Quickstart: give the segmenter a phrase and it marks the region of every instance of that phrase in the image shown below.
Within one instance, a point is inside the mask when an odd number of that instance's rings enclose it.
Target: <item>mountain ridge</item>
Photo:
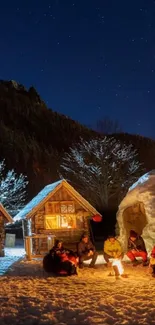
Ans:
[[[32,85],[28,90],[22,85],[13,80],[7,81],[0,80],[0,160],[5,159],[7,168],[13,168],[19,173],[23,173],[28,176],[29,184],[28,190],[30,199],[42,189],[46,185],[55,181],[59,178],[59,173],[58,168],[64,153],[72,145],[77,143],[81,137],[85,140],[89,140],[93,137],[99,137],[103,135],[73,120],[67,116],[58,113],[47,107],[36,90]],[[113,137],[127,144],[132,144],[138,150],[139,160],[144,164],[145,172],[155,168],[155,141],[151,139],[140,136],[122,133],[107,135]]]

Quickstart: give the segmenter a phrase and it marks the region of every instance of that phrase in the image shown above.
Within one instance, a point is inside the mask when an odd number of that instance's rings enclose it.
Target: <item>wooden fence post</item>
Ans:
[[[32,258],[31,253],[31,237],[25,237],[25,242],[26,256],[28,260],[31,260],[31,256]]]

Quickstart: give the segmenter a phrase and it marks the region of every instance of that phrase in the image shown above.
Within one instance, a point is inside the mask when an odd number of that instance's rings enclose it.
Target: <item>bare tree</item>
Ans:
[[[97,121],[96,126],[96,131],[97,131],[102,134],[107,135],[118,133],[122,133],[122,129],[118,121],[115,121],[111,120],[107,117],[106,117],[102,119]]]
[[[13,217],[24,205],[26,193],[25,189],[28,183],[25,176],[21,174],[17,175],[14,170],[9,170],[6,174],[5,171],[6,167],[4,161],[1,161],[0,164],[0,201]]]
[[[140,174],[142,167],[138,160],[137,151],[133,149],[132,145],[126,146],[126,145],[111,137],[105,137],[98,139],[93,139],[87,142],[81,139],[81,143],[75,147],[70,148],[69,153],[66,153],[61,164],[60,169],[62,176],[66,178],[76,185],[80,192],[96,207],[101,211],[108,208],[109,203],[112,198],[118,197],[126,192],[130,185],[136,181]]]

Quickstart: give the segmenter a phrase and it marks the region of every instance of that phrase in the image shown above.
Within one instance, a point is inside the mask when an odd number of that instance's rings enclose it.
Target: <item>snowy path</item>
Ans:
[[[5,248],[5,257],[0,257],[0,276],[4,274],[11,266],[13,264],[17,261],[23,256],[24,256],[25,252],[24,248],[18,247],[14,247],[16,248]]]
[[[95,270],[85,269],[80,271],[78,276],[67,278],[59,278],[49,277],[42,271],[42,265],[40,261],[20,261],[14,265],[7,275],[0,277],[1,324],[22,325],[53,325],[93,325],[97,324],[104,325],[155,325],[155,310],[154,306],[155,298],[155,279],[152,278],[147,268],[140,266],[134,268],[131,266],[126,266],[126,272],[130,276],[126,279],[115,280],[115,277],[108,277],[108,271],[104,266],[100,266]]]

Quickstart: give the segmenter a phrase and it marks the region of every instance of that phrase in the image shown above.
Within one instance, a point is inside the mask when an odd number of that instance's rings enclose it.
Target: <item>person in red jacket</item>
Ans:
[[[45,271],[51,273],[49,272],[54,273],[58,275],[76,275],[77,273],[77,264],[78,260],[75,253],[70,250],[64,248],[63,245],[62,241],[57,240],[54,246],[46,256],[44,257],[43,262],[43,267]]]
[[[144,241],[142,237],[137,234],[133,229],[132,231],[131,229],[130,234],[128,241],[128,250],[126,254],[132,262],[134,267],[135,266],[139,263],[138,262],[136,258],[137,257],[141,257],[143,261],[143,266],[147,266],[149,264],[147,260],[147,253]]]
[[[150,265],[152,268],[152,276],[155,277],[155,246],[154,246],[151,253],[150,260]]]

